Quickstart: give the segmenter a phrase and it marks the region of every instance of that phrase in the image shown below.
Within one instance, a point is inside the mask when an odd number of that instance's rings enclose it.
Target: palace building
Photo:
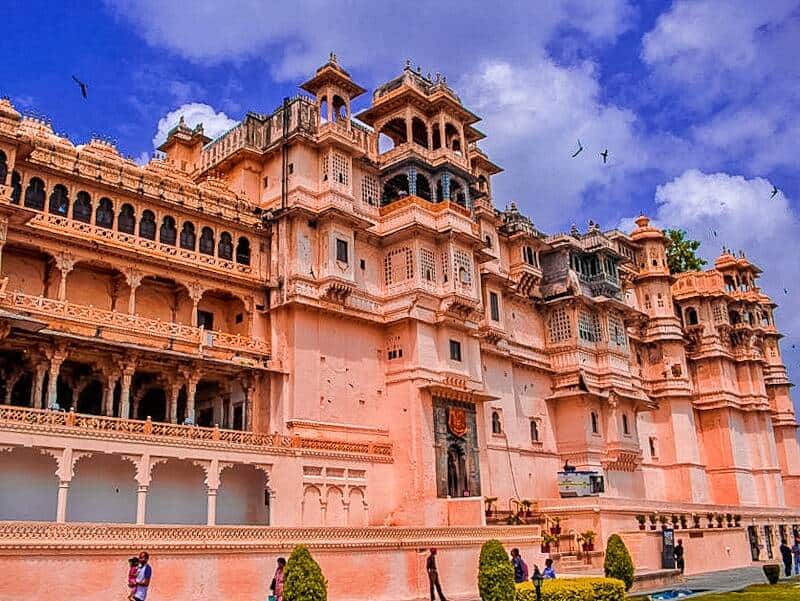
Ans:
[[[502,170],[481,150],[478,120],[441,76],[426,76],[408,65],[398,77],[374,90],[369,107],[354,116],[350,103],[366,93],[333,57],[272,113],[250,113],[216,140],[180,121],[149,164],[140,167],[99,138],[80,146],[57,134],[46,120],[23,116],[5,99],[0,104],[0,565],[16,578],[0,583],[0,599],[40,599],[53,590],[92,601],[119,593],[130,552],[147,547],[154,566],[154,599],[250,599],[266,595],[275,559],[302,541],[320,559],[333,599],[413,599],[427,596],[423,548],[437,545],[444,592],[457,598],[474,593],[478,548],[489,537],[520,548],[531,566],[551,554],[565,572],[600,565],[606,538],[620,532],[640,568],[662,569],[662,522],[684,540],[689,572],[740,566],[777,556],[780,539],[800,526],[800,449],[773,301],[758,288],[760,269],[741,254],[725,251],[707,271],[672,275],[667,266],[664,234],[641,215],[631,233],[599,227],[547,235],[514,204],[492,196],[492,177]],[[589,529],[597,533],[596,550],[581,551],[576,535]],[[559,519],[561,530],[547,552],[542,537]]]

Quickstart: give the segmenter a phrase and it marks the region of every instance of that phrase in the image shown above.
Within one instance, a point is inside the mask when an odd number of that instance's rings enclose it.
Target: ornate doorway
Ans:
[[[441,399],[434,399],[433,403],[437,482],[437,496],[442,497],[459,497],[480,496],[480,483],[476,420],[474,405]]]

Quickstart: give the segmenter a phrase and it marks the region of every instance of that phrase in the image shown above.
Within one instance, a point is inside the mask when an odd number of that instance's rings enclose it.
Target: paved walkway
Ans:
[[[741,568],[688,576],[684,579],[686,588],[695,589],[704,589],[717,592],[726,592],[739,590],[749,585],[759,583],[766,583],[767,581],[760,564]]]

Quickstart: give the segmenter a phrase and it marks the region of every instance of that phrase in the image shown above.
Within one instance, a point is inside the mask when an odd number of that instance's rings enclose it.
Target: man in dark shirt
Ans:
[[[792,570],[793,556],[792,550],[789,546],[786,539],[782,539],[780,547],[780,551],[784,565],[785,575],[788,579],[792,574]]]
[[[427,559],[426,566],[429,579],[430,589],[430,595],[431,601],[435,601],[434,589],[438,593],[440,601],[446,601],[446,599],[442,592],[439,579],[436,563],[437,550],[434,548],[430,548],[430,553]]]
[[[674,549],[674,557],[676,562],[676,566],[680,571],[682,575],[685,569],[684,552],[684,548],[682,544],[682,540],[678,540],[677,545]]]

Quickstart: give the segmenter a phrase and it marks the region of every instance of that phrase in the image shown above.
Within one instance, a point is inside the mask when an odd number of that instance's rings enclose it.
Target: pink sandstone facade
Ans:
[[[0,581],[0,599],[43,599],[51,593],[92,601],[123,597],[126,555],[145,547],[154,555],[154,600],[265,598],[275,559],[300,541],[309,544],[330,581],[331,599],[413,599],[427,596],[423,548],[438,545],[445,592],[454,598],[474,596],[478,546],[490,536],[521,548],[529,563],[544,561],[541,532],[560,517],[562,532],[550,552],[569,570],[578,531],[596,530],[599,550],[614,531],[623,534],[640,568],[660,569],[660,524],[639,524],[636,516],[686,516],[676,535],[685,540],[689,572],[748,565],[760,545],[760,560],[777,552],[778,537],[800,524],[800,456],[795,419],[770,299],[757,288],[758,267],[726,251],[707,272],[669,275],[663,234],[641,216],[631,234],[598,228],[546,236],[512,204],[504,211],[493,206],[491,176],[501,171],[479,148],[478,120],[440,77],[425,77],[410,68],[373,92],[371,106],[352,119],[351,101],[365,92],[333,58],[301,87],[310,95],[288,99],[271,114],[252,113],[215,141],[182,122],[171,131],[159,157],[141,168],[98,139],[78,147],[39,119],[22,117],[6,99],[0,102],[0,569],[16,577]],[[603,493],[562,499],[557,475],[565,463],[603,477]],[[518,526],[503,523],[524,499],[533,503]],[[495,498],[496,513],[486,513],[485,497]],[[580,557],[596,564],[603,559],[598,551]]]

